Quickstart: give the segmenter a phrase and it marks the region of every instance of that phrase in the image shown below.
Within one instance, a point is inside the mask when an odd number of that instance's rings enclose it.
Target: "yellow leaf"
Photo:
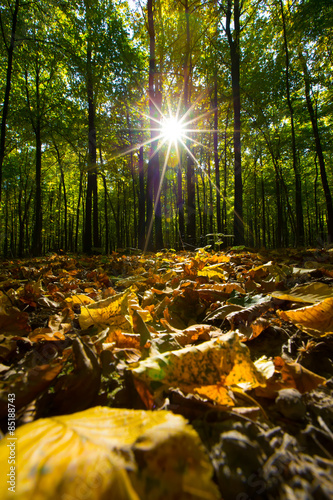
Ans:
[[[333,296],[333,287],[321,282],[315,282],[308,285],[300,286],[296,286],[290,290],[286,292],[274,292],[271,294],[272,296],[282,300],[287,300],[297,302],[314,303],[319,302],[325,299]]]
[[[316,336],[321,336],[329,334],[333,334],[333,297],[324,300],[317,304],[289,311],[277,311],[277,313],[283,320],[290,321],[295,324],[300,328],[310,334]]]
[[[216,264],[214,264],[209,266],[205,266],[203,269],[198,271],[198,276],[205,276],[213,279],[217,279],[223,281],[225,281],[228,277],[228,273],[222,268],[220,263]]]
[[[133,369],[134,377],[145,383],[151,392],[168,387],[178,388],[187,393],[199,393],[206,396],[222,405],[232,405],[233,403],[225,390],[221,390],[221,386],[229,387],[246,384],[247,387],[256,387],[260,385],[265,385],[264,377],[259,373],[251,360],[248,348],[239,341],[237,334],[231,332],[218,339],[206,342],[196,346],[192,346],[148,358],[140,362],[138,367]]]
[[[117,294],[106,299],[90,304],[81,308],[81,312],[79,319],[80,326],[82,330],[89,328],[92,324],[103,330],[107,326],[111,326],[122,330],[131,332],[132,329],[129,317],[128,299],[129,291],[125,291],[125,292]]]
[[[81,305],[85,305],[90,304],[95,302],[92,298],[87,295],[83,294],[75,294],[71,296],[66,298],[65,301],[66,301],[68,305],[72,307],[75,304]]]
[[[71,500],[79,498],[90,500],[112,499],[117,500],[184,500],[197,499],[217,500],[219,496],[216,488],[211,479],[213,471],[197,434],[184,418],[165,411],[154,412],[139,410],[112,409],[104,407],[96,407],[76,414],[38,420],[17,429],[14,440],[11,436],[6,436],[0,443],[0,467],[5,477],[9,470],[8,457],[11,449],[15,457],[15,494],[9,490],[5,480],[0,484],[0,496],[2,500],[12,499],[19,500]]]

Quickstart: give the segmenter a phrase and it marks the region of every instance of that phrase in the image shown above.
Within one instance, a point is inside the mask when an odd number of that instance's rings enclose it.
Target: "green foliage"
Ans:
[[[42,235],[43,252],[50,249],[80,250],[83,232],[88,160],[88,113],[87,88],[88,76],[93,82],[97,145],[98,207],[102,247],[110,249],[139,247],[139,204],[145,208],[147,186],[146,176],[150,150],[149,111],[147,95],[148,85],[149,43],[146,6],[123,1],[71,0],[21,3],[13,60],[13,72],[3,169],[0,244],[7,256],[31,252],[35,216],[34,209],[36,182],[36,129],[40,126],[42,149],[41,185],[43,222]],[[247,245],[261,246],[294,245],[295,194],[289,111],[286,93],[286,67],[280,1],[242,1],[240,43],[243,194],[243,215]],[[187,115],[191,149],[195,159],[197,243],[201,244],[206,234],[217,233],[220,216],[225,234],[232,234],[234,194],[234,173],[231,62],[226,33],[226,1],[202,3],[193,0],[188,3],[191,77],[190,88],[191,112]],[[333,184],[331,128],[333,124],[332,65],[332,3],[328,0],[299,0],[284,5],[290,62],[289,81],[295,129],[298,164],[303,190],[303,210],[307,245],[324,244],[327,238],[327,204],[322,185],[316,147],[305,94],[304,61],[308,71],[309,87],[322,146],[329,186]],[[162,114],[183,113],[184,67],[187,38],[185,9],[181,2],[154,0],[157,79],[162,92]],[[164,237],[169,246],[181,248],[179,209],[182,204],[186,207],[186,174],[178,168],[185,164],[187,154],[185,147],[170,148],[160,140],[160,163],[163,170],[160,189]],[[0,104],[4,102],[8,42],[10,38],[13,2],[1,3],[0,84]],[[214,145],[214,98],[217,105],[217,150]],[[139,180],[139,149],[143,144],[143,165]],[[218,181],[221,195],[220,215],[217,213]],[[282,243],[277,238],[280,223],[283,236]],[[87,65],[87,51],[91,52],[91,66]],[[216,171],[216,157],[219,161],[219,180]]]

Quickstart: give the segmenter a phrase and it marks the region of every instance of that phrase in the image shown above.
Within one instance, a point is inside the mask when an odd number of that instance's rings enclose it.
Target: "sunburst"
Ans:
[[[179,164],[181,164],[181,151],[184,151],[193,161],[212,185],[217,192],[224,198],[223,194],[205,170],[193,153],[193,146],[199,146],[211,150],[213,149],[195,138],[196,135],[206,133],[210,134],[220,132],[211,128],[203,129],[195,124],[201,120],[212,114],[216,110],[212,109],[190,119],[190,117],[195,107],[203,96],[201,95],[183,115],[180,111],[182,99],[179,100],[176,112],[173,112],[169,101],[168,106],[168,111],[165,113],[155,105],[160,118],[158,119],[140,111],[139,111],[142,116],[152,121],[157,125],[144,129],[135,129],[141,132],[155,132],[150,139],[145,140],[139,144],[134,145],[124,151],[119,152],[113,157],[122,156],[130,152],[137,151],[141,146],[150,145],[154,155],[164,148],[164,159],[162,168],[159,188],[155,200],[160,198],[163,183],[169,160],[174,149]],[[153,216],[149,222],[147,230],[145,250],[151,234],[153,223]]]

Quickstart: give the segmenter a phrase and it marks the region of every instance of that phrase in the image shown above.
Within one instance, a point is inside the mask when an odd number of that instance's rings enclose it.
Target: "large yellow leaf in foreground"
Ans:
[[[137,388],[145,401],[143,382],[151,393],[165,388],[172,387],[181,389],[184,393],[196,393],[209,398],[222,405],[234,406],[234,402],[228,393],[228,388],[234,386],[245,388],[253,388],[265,384],[265,379],[257,369],[251,360],[248,348],[240,342],[237,333],[231,332],[221,338],[205,342],[196,346],[192,346],[151,357],[139,362],[138,367],[132,369],[135,378],[139,381]]]
[[[288,311],[278,311],[278,314],[283,320],[290,321],[309,334],[315,336],[321,336],[329,334],[333,334],[333,296],[332,298],[328,298],[317,304]]]
[[[0,443],[0,469],[4,479],[0,484],[0,499],[5,500],[9,499],[22,500],[72,500],[76,499],[95,500],[185,500],[196,499],[217,500],[219,496],[216,487],[211,480],[213,470],[206,456],[198,435],[183,417],[164,411],[154,412],[139,410],[122,410],[103,407],[96,407],[76,414],[38,420],[17,429],[14,439],[7,434]],[[10,469],[8,462],[10,451],[15,458],[15,493],[8,490],[10,483],[6,483]]]

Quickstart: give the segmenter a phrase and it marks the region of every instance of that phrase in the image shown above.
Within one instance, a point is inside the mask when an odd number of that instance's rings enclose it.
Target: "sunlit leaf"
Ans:
[[[286,311],[277,311],[278,314],[283,320],[290,321],[295,324],[300,328],[310,334],[316,336],[321,336],[331,334],[333,334],[333,297],[324,300],[314,305],[308,306],[294,310]]]
[[[213,279],[217,279],[221,281],[225,281],[228,277],[228,273],[224,270],[220,263],[216,264],[215,264],[208,266],[206,266],[202,269],[198,271],[198,276],[205,276]]]
[[[314,282],[308,285],[297,286],[286,292],[273,292],[271,295],[281,300],[287,300],[297,302],[314,303],[319,302],[325,299],[333,296],[333,287],[321,282]]]
[[[112,409],[104,407],[96,407],[80,413],[39,420],[21,427],[16,432],[18,447],[16,462],[17,478],[15,500],[44,500],[84,498],[90,500],[112,499],[117,500],[189,500],[193,499],[218,500],[220,497],[211,479],[213,472],[197,434],[184,418],[165,411],[156,412]],[[0,466],[2,471],[9,471],[7,438],[0,443]],[[13,498],[13,493],[7,489],[6,481],[2,481],[0,487],[0,497],[4,500]]]
[[[109,326],[126,331],[131,331],[131,323],[129,317],[128,300],[129,290],[115,295],[103,300],[90,304],[81,308],[81,312],[79,319],[80,326],[82,330],[86,329],[93,324],[102,330],[107,326]]]
[[[271,375],[267,380],[266,387],[256,387],[255,390],[257,396],[271,398],[275,398],[279,390],[287,388],[295,388],[302,394],[310,391],[318,387],[318,385],[325,383],[326,379],[314,373],[295,362],[287,362],[278,356],[274,360],[274,364],[275,370],[272,376],[272,372],[271,367],[267,366],[267,375]],[[259,363],[258,367],[262,372],[262,368]]]
[[[230,405],[234,404],[228,393],[227,388],[236,385],[246,383],[250,388],[265,384],[264,378],[257,370],[250,358],[248,349],[244,344],[240,343],[237,335],[231,332],[218,339],[206,342],[196,346],[187,347],[177,351],[168,352],[158,356],[151,357],[140,362],[138,367],[133,369],[133,373],[136,378],[145,383],[152,393],[171,387],[178,388],[187,393],[199,393],[206,396],[222,405]]]
[[[65,340],[65,335],[61,332],[54,331],[53,332],[51,328],[37,328],[32,332],[30,333],[28,337],[31,341],[36,342],[43,340],[48,341],[61,340]]]
[[[72,307],[76,304],[81,305],[79,306],[90,304],[95,302],[92,298],[87,295],[83,294],[73,294],[72,296],[68,297],[65,299],[68,305]]]

